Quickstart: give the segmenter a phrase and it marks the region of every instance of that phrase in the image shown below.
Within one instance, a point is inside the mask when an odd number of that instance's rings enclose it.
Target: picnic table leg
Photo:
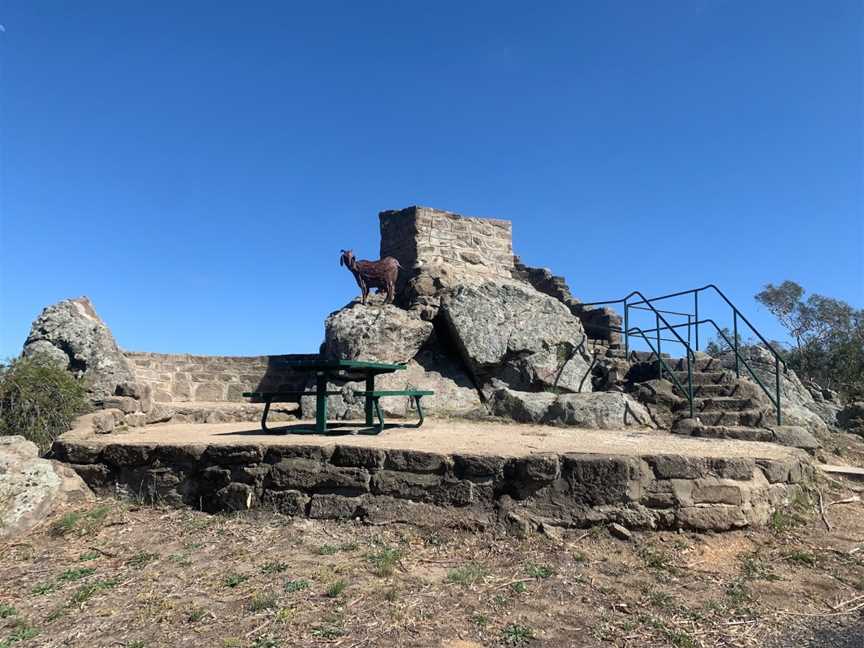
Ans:
[[[375,379],[374,374],[369,373],[366,377],[365,382],[365,389],[366,393],[365,400],[365,425],[370,426],[374,425],[373,416],[373,397],[370,393],[374,391],[374,385]]]
[[[317,374],[316,379],[316,389],[317,393],[316,400],[316,421],[315,428],[317,433],[325,433],[327,420],[327,381],[328,375],[322,372]]]
[[[265,405],[262,416],[261,422],[261,426],[262,430],[266,432],[269,431],[267,427],[266,422],[269,411],[271,404],[271,398],[266,396],[265,401]]]

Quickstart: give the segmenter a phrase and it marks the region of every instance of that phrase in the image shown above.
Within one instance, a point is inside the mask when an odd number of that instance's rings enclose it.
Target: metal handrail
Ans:
[[[710,323],[734,352],[736,376],[740,377],[740,362],[744,365],[768,397],[775,408],[778,425],[782,424],[780,383],[780,364],[786,372],[789,367],[777,351],[715,284],[709,284],[702,287],[668,294],[648,299],[640,291],[633,291],[623,299],[598,302],[586,302],[581,306],[593,306],[624,303],[624,323],[625,355],[629,350],[629,331],[638,331],[647,343],[646,333],[656,333],[657,351],[649,342],[649,347],[660,357],[660,341],[677,341],[684,345],[687,350],[688,371],[690,371],[690,359],[695,358],[695,354],[674,329],[686,326],[688,334],[688,343],[690,338],[690,326],[695,328],[695,348],[699,350],[699,325]],[[738,336],[738,318],[745,323],[774,357],[775,371],[775,398],[758,377],[739,351]],[[699,319],[699,309],[698,296],[700,292],[713,289],[733,311],[733,340],[732,343],[713,319]],[[692,294],[694,299],[694,314],[655,309],[653,302],[681,296]],[[629,328],[629,308],[641,310],[650,310],[655,313],[656,327],[647,331]],[[687,324],[670,325],[660,313],[665,313],[689,317]],[[660,338],[660,331],[671,330],[677,339]],[[642,300],[631,303],[627,301],[633,296],[637,296]],[[692,383],[690,389],[691,413],[692,417]],[[639,308],[644,304],[650,308]],[[690,321],[691,315],[695,321]],[[661,320],[664,326],[660,326]]]
[[[683,386],[677,378],[671,369],[663,359],[658,349],[655,350],[653,346],[643,331],[637,327],[633,327],[627,332],[631,332],[639,333],[658,360],[658,366],[662,367],[660,371],[660,378],[664,377],[662,371],[664,368],[677,387],[686,394],[689,406],[690,418],[694,418],[693,386],[692,385],[692,368],[689,358],[687,360],[688,382],[688,387],[686,391]]]

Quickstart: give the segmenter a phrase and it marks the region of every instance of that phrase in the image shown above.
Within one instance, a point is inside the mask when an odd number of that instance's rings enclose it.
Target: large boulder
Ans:
[[[131,366],[120,350],[109,329],[98,315],[87,296],[75,299],[64,300],[46,308],[33,323],[23,350],[25,356],[41,355],[52,359],[57,365],[70,370],[77,376],[84,378],[89,391],[93,397],[99,399],[113,396],[118,385],[127,382],[134,382],[135,378]]]
[[[325,332],[324,357],[330,359],[366,360],[393,363],[404,363],[412,359],[432,334],[434,324],[423,320],[416,314],[390,304],[376,304],[362,305],[358,300],[331,314],[325,321]]]
[[[75,506],[94,500],[93,494],[77,474],[69,467],[55,461],[39,458],[37,446],[21,436],[0,436],[0,539],[12,537],[38,525],[47,517],[67,506]]]
[[[543,422],[592,429],[623,429],[627,427],[654,427],[649,414],[644,406],[627,395],[619,392],[594,392],[592,393],[565,394],[558,397],[548,409]]]
[[[491,280],[476,286],[461,285],[443,298],[441,310],[454,344],[479,385],[488,385],[496,378],[511,388],[524,391],[560,390],[566,392],[591,391],[590,366],[586,348],[587,340],[581,322],[561,302],[522,283]]]
[[[489,401],[489,407],[493,415],[524,423],[540,423],[546,418],[549,408],[557,400],[557,395],[550,392],[524,392],[503,388],[494,391]]]

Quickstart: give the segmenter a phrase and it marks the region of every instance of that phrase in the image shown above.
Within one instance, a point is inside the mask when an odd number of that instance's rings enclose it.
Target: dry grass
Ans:
[[[857,502],[828,507],[833,530],[828,533],[818,514],[791,512],[792,523],[772,529],[712,535],[665,533],[637,534],[636,542],[624,543],[601,532],[570,531],[560,543],[541,536],[525,539],[453,529],[428,530],[405,526],[371,527],[359,523],[294,520],[271,514],[212,516],[192,511],[130,506],[104,499],[98,506],[67,517],[0,548],[0,647],[66,646],[154,648],[158,646],[273,647],[328,645],[345,646],[602,646],[657,647],[762,646],[813,622],[837,624],[861,619],[864,602],[864,504]],[[850,494],[837,487],[824,493],[828,504]]]

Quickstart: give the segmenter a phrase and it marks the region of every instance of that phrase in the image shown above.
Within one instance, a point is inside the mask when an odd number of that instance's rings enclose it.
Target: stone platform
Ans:
[[[322,435],[291,433],[262,434],[258,426],[248,423],[152,425],[122,434],[98,435],[83,429],[63,434],[52,450],[54,457],[71,465],[95,491],[123,494],[214,511],[242,510],[262,506],[287,514],[320,518],[361,518],[373,523],[390,521],[427,522],[443,514],[458,523],[511,525],[522,531],[545,526],[573,527],[615,521],[633,528],[686,528],[700,530],[722,530],[766,523],[774,509],[792,499],[814,472],[809,457],[802,451],[772,444],[682,437],[655,431],[611,431],[434,419],[419,429],[392,428],[379,435],[357,434]]]

